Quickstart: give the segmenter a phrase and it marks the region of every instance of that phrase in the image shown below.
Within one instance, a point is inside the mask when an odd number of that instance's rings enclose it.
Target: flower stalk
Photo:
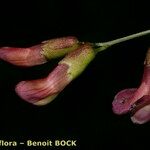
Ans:
[[[95,50],[98,52],[102,51],[106,49],[107,49],[107,48],[120,43],[123,42],[136,38],[150,34],[150,30],[145,30],[147,31],[144,31],[134,34],[120,38],[110,41],[106,42],[94,43],[95,44],[93,45],[99,47]]]

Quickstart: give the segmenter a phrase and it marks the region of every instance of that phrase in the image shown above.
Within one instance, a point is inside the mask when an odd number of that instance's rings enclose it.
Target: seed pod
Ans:
[[[4,47],[0,48],[0,59],[1,59],[15,65],[20,66],[28,67],[42,64],[46,63],[48,60],[63,56],[64,55],[71,51],[75,49],[79,46],[79,44],[78,40],[74,37],[61,37],[63,38],[58,38],[49,40],[42,43],[38,45],[33,46],[28,48],[22,48]]]
[[[19,96],[26,101],[35,105],[44,105],[52,101],[68,84],[79,75],[83,72],[87,65],[94,59],[95,53],[91,46],[88,44],[84,44],[74,51],[69,53],[65,58],[60,61],[58,65],[47,77],[43,79],[39,79],[30,81],[23,81],[19,83],[16,87],[16,91]]]

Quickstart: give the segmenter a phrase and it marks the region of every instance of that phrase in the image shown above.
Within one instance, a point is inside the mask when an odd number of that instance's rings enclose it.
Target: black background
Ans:
[[[33,106],[21,100],[15,93],[14,88],[17,83],[22,80],[40,78],[45,76],[57,65],[55,60],[43,65],[30,68],[19,68],[2,61],[0,63],[0,127],[0,133],[1,139],[14,140],[22,141],[28,139],[36,139],[40,140],[49,139],[78,139],[78,149],[84,149],[86,146],[88,150],[105,149],[111,148],[112,149],[134,149],[140,147],[144,150],[150,140],[147,137],[149,133],[149,123],[142,125],[136,125],[131,122],[129,115],[121,116],[114,115],[111,108],[112,101],[115,95],[119,90],[130,87],[137,87],[140,83],[143,71],[143,63],[146,51],[150,45],[150,36],[147,36],[133,40],[111,47],[106,51],[98,54],[94,61],[88,66],[84,73],[69,85],[65,89],[52,103],[42,107]],[[98,42],[107,41],[127,35],[145,30],[150,29],[150,17],[148,1],[144,0],[140,2],[133,0],[116,1],[100,0],[61,1],[57,0],[41,0],[37,1],[6,1],[0,3],[0,46],[5,46],[26,47],[31,46],[45,40],[57,37],[72,35],[76,36],[82,41]]]

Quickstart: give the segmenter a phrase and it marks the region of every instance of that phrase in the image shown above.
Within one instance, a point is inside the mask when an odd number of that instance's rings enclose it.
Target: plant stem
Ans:
[[[134,34],[121,38],[116,39],[111,41],[98,43],[94,43],[94,46],[99,47],[95,49],[97,52],[103,51],[104,50],[108,48],[108,47],[112,47],[111,46],[125,41],[139,37],[149,34],[150,34],[150,30],[148,30]]]

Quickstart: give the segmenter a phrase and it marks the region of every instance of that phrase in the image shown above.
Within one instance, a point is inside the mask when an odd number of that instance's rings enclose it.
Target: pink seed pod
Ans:
[[[79,44],[79,43],[76,37],[74,37],[68,36],[70,37],[65,37],[53,39],[45,41],[40,44],[27,48],[21,48],[5,47],[1,47],[0,50],[0,59],[1,59],[10,63],[14,65],[26,67],[28,67],[43,64],[47,62],[47,61],[55,58],[60,57],[77,48]]]
[[[46,78],[28,81],[23,81],[17,84],[16,88],[16,92],[20,97],[26,101],[35,105],[45,105],[52,101],[67,85],[79,75],[83,72],[87,65],[93,60],[95,56],[95,52],[90,45],[91,44],[85,43],[87,44],[83,44],[78,48],[72,52],[69,53],[65,58],[60,61],[58,65]]]
[[[146,56],[145,63],[143,78],[140,86],[139,87],[139,88],[126,89],[121,91],[116,95],[112,104],[112,106],[113,112],[120,115],[123,114],[130,112],[132,112],[132,116],[131,119],[134,123],[141,124],[145,123],[149,121],[150,121],[150,49],[149,49]]]

